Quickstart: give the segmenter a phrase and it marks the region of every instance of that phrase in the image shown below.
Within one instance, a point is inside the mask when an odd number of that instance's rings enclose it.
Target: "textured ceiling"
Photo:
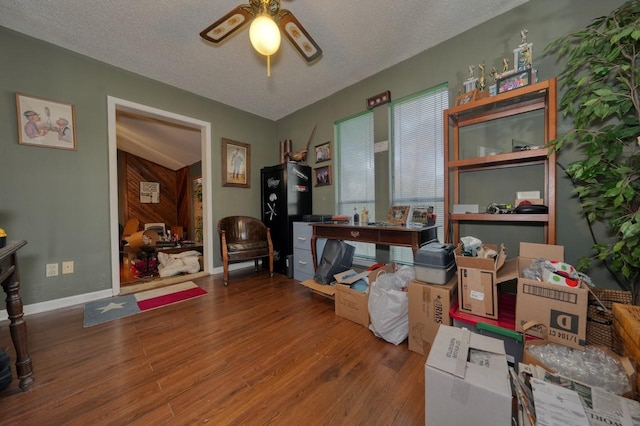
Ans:
[[[250,45],[248,25],[217,46],[198,37],[202,30],[246,0],[48,0],[0,0],[0,25],[124,69],[174,86],[271,120],[277,120],[419,53],[485,21],[524,3],[529,0],[355,0],[281,0],[281,8],[290,10],[323,50],[323,56],[311,64],[307,63],[283,36],[280,50],[271,58],[271,78],[266,76],[266,58],[256,53]],[[117,118],[117,140],[118,148],[174,170],[200,161],[201,141],[199,132],[137,115],[120,113]]]
[[[0,0],[0,25],[52,43],[93,58],[223,103],[268,119],[277,120],[289,114],[419,53],[528,0],[346,0],[282,0],[280,7],[291,11],[325,52],[315,63],[308,65],[284,37],[280,49],[272,58],[271,78],[266,77],[266,58],[254,52],[250,44],[248,27],[243,28],[219,45],[214,45],[201,39],[198,34],[203,29],[246,0],[8,0]]]

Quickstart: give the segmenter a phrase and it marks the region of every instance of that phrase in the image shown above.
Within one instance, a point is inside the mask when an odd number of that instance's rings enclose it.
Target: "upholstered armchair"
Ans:
[[[250,260],[254,260],[256,271],[259,269],[259,260],[268,256],[270,276],[273,277],[273,246],[270,231],[262,221],[256,218],[245,216],[230,216],[218,220],[218,231],[220,236],[221,256],[222,254],[224,286],[227,286],[229,278],[229,264],[239,262]]]

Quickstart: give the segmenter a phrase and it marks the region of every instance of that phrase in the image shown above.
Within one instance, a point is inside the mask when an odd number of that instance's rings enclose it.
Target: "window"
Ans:
[[[444,182],[443,111],[449,107],[448,86],[444,84],[391,104],[391,174],[392,178],[391,189],[392,205],[433,206],[437,217],[436,225],[441,225],[444,217]],[[391,259],[399,263],[413,264],[413,254],[410,248],[391,246]],[[438,239],[444,242],[443,227],[439,226],[438,231]]]
[[[336,123],[337,141],[336,157],[337,165],[337,204],[338,214],[353,217],[355,211],[360,215],[364,207],[371,213],[375,211],[375,189],[374,144],[374,124],[372,112],[367,112],[362,114]],[[355,243],[356,249],[355,256],[371,258],[375,258],[375,244]]]

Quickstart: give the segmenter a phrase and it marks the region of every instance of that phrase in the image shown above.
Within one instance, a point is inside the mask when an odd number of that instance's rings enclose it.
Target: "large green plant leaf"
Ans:
[[[566,169],[576,187],[574,191],[580,198],[582,208],[589,221],[604,221],[617,241],[594,244],[595,258],[606,263],[611,270],[625,278],[622,284],[637,295],[640,288],[640,174],[640,143],[638,138],[640,131],[640,0],[631,0],[605,16],[595,19],[585,28],[553,41],[545,48],[567,62],[559,77],[564,92],[559,103],[562,115],[573,120],[574,128],[549,143],[549,152],[558,152],[568,146],[577,145],[583,154],[583,158],[570,164]],[[593,259],[581,259],[577,266],[581,269],[589,268]]]

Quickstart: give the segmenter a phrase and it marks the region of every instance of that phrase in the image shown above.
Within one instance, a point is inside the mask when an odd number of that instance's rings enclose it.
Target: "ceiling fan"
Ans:
[[[260,53],[268,57],[278,50],[280,42],[280,30],[284,34],[307,62],[311,62],[322,55],[322,50],[291,12],[280,8],[280,0],[249,0],[249,4],[241,4],[235,8],[201,32],[200,36],[204,39],[215,43],[219,43],[251,21],[250,37],[253,46]],[[261,24],[269,26],[271,33],[267,35],[259,33]],[[273,36],[273,40],[266,38]]]

